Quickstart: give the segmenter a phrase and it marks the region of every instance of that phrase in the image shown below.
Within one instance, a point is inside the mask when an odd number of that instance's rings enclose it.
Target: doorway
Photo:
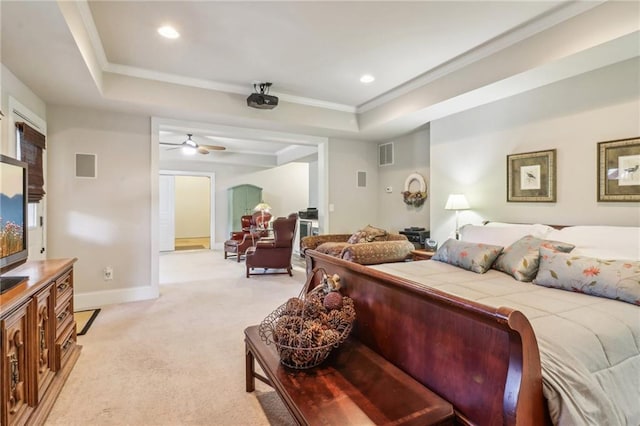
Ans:
[[[206,173],[161,171],[159,183],[159,251],[210,249],[215,241],[214,229],[214,175]]]
[[[181,176],[175,176],[175,250],[210,249],[210,181],[208,177],[204,176]]]

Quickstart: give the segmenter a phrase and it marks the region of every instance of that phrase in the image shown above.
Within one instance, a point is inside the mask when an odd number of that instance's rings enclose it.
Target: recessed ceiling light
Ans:
[[[173,39],[177,39],[180,35],[173,27],[166,25],[168,26],[163,26],[159,28],[157,30],[159,34],[166,38]]]
[[[361,82],[365,84],[372,83],[375,79],[372,75],[368,74],[364,74],[366,75],[361,76],[360,81]]]

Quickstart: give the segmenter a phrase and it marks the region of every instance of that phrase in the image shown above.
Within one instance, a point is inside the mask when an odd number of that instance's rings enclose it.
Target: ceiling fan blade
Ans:
[[[199,146],[208,150],[219,151],[226,150],[226,147],[222,146],[208,145],[199,145]]]
[[[186,148],[192,148],[196,149],[198,153],[204,155],[208,155],[212,151],[222,151],[227,149],[223,146],[211,145],[201,145],[196,143],[192,138],[192,134],[187,134],[188,139],[183,142],[178,144],[165,142],[160,142],[160,145],[173,146],[166,151],[175,149]]]

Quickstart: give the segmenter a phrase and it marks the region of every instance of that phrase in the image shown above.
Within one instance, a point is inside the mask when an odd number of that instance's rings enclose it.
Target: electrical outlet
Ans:
[[[104,276],[104,280],[113,280],[113,268],[110,266],[108,266],[104,268],[103,272]]]

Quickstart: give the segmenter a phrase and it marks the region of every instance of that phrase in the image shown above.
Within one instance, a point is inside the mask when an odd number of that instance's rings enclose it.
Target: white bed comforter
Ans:
[[[628,303],[520,282],[495,269],[479,275],[435,260],[376,265],[370,267],[398,276],[462,297],[494,307],[506,306],[521,311],[529,320],[534,330],[540,351],[544,392],[554,424],[575,425],[613,426],[617,425],[640,426],[640,307]]]

